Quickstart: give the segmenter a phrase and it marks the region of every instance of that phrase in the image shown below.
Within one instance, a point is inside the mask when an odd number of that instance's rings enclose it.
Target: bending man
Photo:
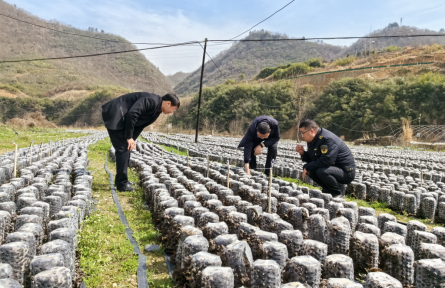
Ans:
[[[128,179],[127,173],[131,151],[136,147],[135,141],[143,130],[143,129],[157,120],[161,113],[170,114],[179,108],[180,104],[178,97],[174,94],[167,94],[162,97],[155,94],[144,92],[137,92],[121,96],[107,103],[102,106],[102,117],[109,134],[112,144],[116,151],[116,170],[115,185],[118,191],[132,191],[132,187]]]
[[[263,148],[267,147],[268,150],[265,168],[265,174],[269,176],[271,164],[272,159],[275,159],[277,155],[277,146],[280,139],[280,131],[278,121],[270,116],[260,116],[254,119],[247,132],[237,148],[244,147],[244,154],[245,172],[250,175],[250,169],[256,169],[257,165],[256,160],[256,156],[260,154]]]
[[[342,184],[349,184],[355,179],[355,162],[352,153],[346,144],[336,135],[324,128],[320,128],[315,121],[307,119],[302,121],[299,126],[300,130],[300,134],[305,142],[307,142],[307,151],[305,152],[303,146],[299,145],[296,146],[296,151],[301,155],[304,162],[308,162],[302,167],[304,168],[302,177],[303,181],[307,173],[317,184],[323,188],[323,192],[331,194],[334,197],[339,197],[344,191]]]

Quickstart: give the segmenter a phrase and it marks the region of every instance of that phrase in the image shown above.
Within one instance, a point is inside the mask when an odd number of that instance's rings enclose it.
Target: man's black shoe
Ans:
[[[117,191],[122,192],[129,192],[133,191],[133,186],[132,188],[131,184],[128,183],[123,186],[116,186]]]

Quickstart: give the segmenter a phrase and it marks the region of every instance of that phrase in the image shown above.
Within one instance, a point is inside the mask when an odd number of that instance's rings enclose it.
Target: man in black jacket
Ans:
[[[121,96],[113,100],[108,102],[102,106],[102,117],[109,134],[111,142],[116,151],[116,169],[115,186],[120,191],[132,191],[132,187],[128,179],[127,171],[130,157],[130,151],[134,150],[136,145],[135,141],[143,130],[143,129],[157,120],[161,113],[170,114],[179,108],[180,104],[178,97],[174,94],[167,94],[162,97],[155,94],[144,92],[136,92]]]
[[[307,142],[307,151],[305,152],[303,146],[299,145],[296,146],[296,151],[302,156],[302,160],[308,163],[303,166],[303,172],[302,176],[303,180],[307,174],[319,185],[323,188],[323,193],[329,193],[334,197],[339,197],[344,191],[342,184],[349,184],[355,179],[355,162],[352,153],[346,144],[336,135],[324,128],[320,128],[316,122],[312,120],[306,119],[301,122],[299,126],[300,130],[300,134],[305,142]]]
[[[277,157],[277,147],[280,136],[279,122],[270,116],[260,116],[254,119],[247,132],[237,148],[244,147],[244,154],[245,172],[250,175],[250,168],[255,170],[257,166],[256,159],[257,155],[261,154],[262,148],[267,147],[268,149],[265,168],[265,174],[269,176],[271,164],[271,161]]]

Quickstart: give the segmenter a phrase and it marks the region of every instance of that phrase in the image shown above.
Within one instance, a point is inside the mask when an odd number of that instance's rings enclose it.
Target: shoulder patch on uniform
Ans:
[[[319,139],[322,139],[324,137],[321,135],[320,134]]]
[[[324,154],[326,154],[328,152],[328,148],[327,145],[321,145],[320,148],[321,148],[321,152]]]

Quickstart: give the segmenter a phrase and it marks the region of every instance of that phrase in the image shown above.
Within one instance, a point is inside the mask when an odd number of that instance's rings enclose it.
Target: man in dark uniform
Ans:
[[[265,174],[269,176],[271,164],[272,159],[276,159],[277,153],[277,146],[280,139],[280,131],[278,121],[270,116],[260,116],[254,119],[247,132],[239,144],[238,148],[244,147],[244,154],[245,172],[250,175],[250,168],[255,170],[257,166],[256,159],[257,155],[261,154],[262,148],[267,147],[268,149],[265,168]]]
[[[115,186],[120,191],[132,191],[132,187],[128,179],[127,171],[130,157],[130,151],[134,150],[136,145],[135,141],[143,130],[143,129],[157,120],[161,113],[170,114],[179,108],[180,104],[178,97],[174,94],[167,94],[162,97],[155,94],[144,92],[137,92],[121,96],[107,103],[102,106],[102,117],[109,134],[112,144],[116,151],[116,169]]]
[[[319,186],[323,187],[323,193],[329,193],[334,197],[340,197],[343,191],[343,184],[349,184],[354,180],[356,167],[352,153],[346,144],[336,135],[324,128],[320,128],[315,121],[307,119],[302,121],[299,126],[300,130],[300,134],[305,142],[307,142],[307,151],[305,152],[303,146],[297,145],[296,150],[302,157],[302,161],[307,162],[303,167],[303,181],[307,173]]]

